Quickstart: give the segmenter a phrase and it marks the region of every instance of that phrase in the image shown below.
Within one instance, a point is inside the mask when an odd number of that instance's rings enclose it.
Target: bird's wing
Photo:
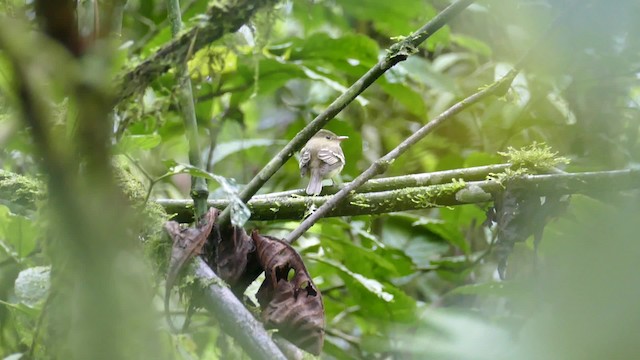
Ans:
[[[301,172],[301,176],[307,175],[306,174],[311,158],[311,154],[309,150],[305,148],[303,148],[300,153],[299,166]]]
[[[325,148],[323,148],[318,151],[318,158],[325,163],[329,165],[333,165],[339,163],[343,164],[345,163],[345,159],[343,154],[335,152]]]

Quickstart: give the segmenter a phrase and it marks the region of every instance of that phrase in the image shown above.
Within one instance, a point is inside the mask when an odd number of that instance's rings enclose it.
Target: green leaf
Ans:
[[[127,135],[122,138],[116,147],[116,153],[128,153],[139,150],[149,150],[154,148],[161,144],[161,136],[158,134],[152,134],[148,135]]]
[[[393,1],[381,0],[367,0],[365,6],[362,1],[356,0],[344,0],[339,3],[347,14],[360,20],[371,21],[373,26],[380,31],[390,36],[404,35],[408,35],[413,31],[418,28],[435,15],[436,11],[431,5],[422,1],[414,0],[397,0]]]
[[[5,206],[0,205],[0,239],[2,243],[9,247],[6,251],[10,252],[12,256],[16,256],[16,260],[20,261],[35,250],[37,244],[36,240],[39,235],[38,229],[33,220],[23,216],[14,214]]]
[[[328,259],[315,256],[308,256],[312,259],[332,267],[336,269],[341,273],[349,277],[355,281],[363,287],[368,291],[376,296],[380,299],[386,302],[392,302],[394,299],[394,295],[386,291],[384,285],[376,280],[367,278],[361,274],[355,273],[351,271],[343,265]]]
[[[492,49],[484,42],[480,40],[466,35],[460,34],[452,34],[451,37],[451,41],[455,44],[485,57],[492,57]]]
[[[321,32],[312,35],[305,39],[296,39],[290,47],[289,60],[293,61],[300,60],[312,60],[322,59],[330,61],[348,62],[353,66],[360,64],[371,66],[377,62],[379,51],[377,43],[368,37],[357,34],[347,34],[337,38],[332,38],[328,34]]]
[[[277,145],[284,145],[288,142],[284,140],[270,139],[249,139],[247,140],[236,140],[217,144],[213,154],[212,161],[215,163],[217,163],[229,156],[235,153],[255,147],[265,147]]]
[[[419,219],[411,225],[416,226],[421,226],[440,236],[444,240],[461,249],[466,254],[470,254],[470,248],[469,244],[460,230],[459,231],[458,225],[443,221],[432,221],[424,222],[424,219]]]
[[[300,65],[300,67],[306,77],[312,80],[319,81],[323,83],[338,93],[345,93],[348,88],[330,77],[333,77],[329,74],[322,74],[305,66]],[[356,99],[363,107],[368,105],[368,100],[361,95],[357,95]]]
[[[419,218],[412,215],[402,213],[388,216],[388,219],[383,228],[382,239],[384,243],[393,247],[403,250],[406,255],[410,257],[415,265],[420,268],[426,268],[431,265],[431,261],[437,259],[449,250],[449,245],[437,235],[425,228],[411,225]]]
[[[415,91],[408,86],[401,83],[391,83],[385,80],[381,80],[379,83],[380,87],[394,99],[403,105],[411,113],[422,118],[426,118],[427,113],[425,103],[421,94]]]
[[[416,57],[411,57],[398,65],[402,71],[406,73],[408,77],[419,84],[423,85],[438,92],[446,92],[458,95],[462,93],[461,92],[453,77],[443,74],[435,70],[430,62],[424,59]]]

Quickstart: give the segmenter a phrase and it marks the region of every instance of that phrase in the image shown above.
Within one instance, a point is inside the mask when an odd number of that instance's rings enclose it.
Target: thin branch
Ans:
[[[221,5],[217,2],[212,3],[201,21],[192,28],[185,32],[171,42],[165,45],[146,60],[134,68],[127,71],[117,78],[115,85],[117,91],[116,104],[144,89],[154,80],[177,64],[181,64],[188,60],[191,55],[225,35],[236,31],[251,18],[254,13],[260,8],[274,5],[277,0],[233,0]]]
[[[116,0],[113,5],[113,16],[111,28],[113,35],[120,37],[122,32],[122,26],[124,11],[126,4],[127,0]]]
[[[350,183],[333,196],[310,216],[301,223],[299,227],[289,234],[285,240],[290,243],[294,241],[310,228],[317,221],[328,213],[353,191],[370,179],[377,175],[384,173],[390,164],[412,146],[434,130],[438,126],[460,112],[472,105],[492,95],[497,95],[504,94],[508,89],[512,81],[516,75],[516,71],[512,70],[502,78],[491,85],[479,91],[455,104],[435,118],[405,140],[390,152],[376,161],[366,170]]]
[[[203,284],[208,284],[206,294],[207,300],[206,305],[209,309],[223,325],[223,329],[239,342],[250,357],[254,358],[277,359],[286,359],[264,328],[244,306],[224,283],[202,259],[197,256],[195,275]],[[187,138],[189,143],[189,159],[192,166],[200,169],[204,168],[198,137],[198,131],[191,83],[186,62],[182,61],[178,66],[179,100],[184,120]],[[191,186],[191,194],[194,204],[196,222],[202,217],[209,208],[207,204],[208,192],[206,180],[202,177],[192,177]],[[182,28],[179,0],[167,0],[168,15],[170,19],[172,33],[174,37],[178,35]],[[188,53],[190,53],[198,35],[196,33]]]
[[[491,165],[457,169],[440,171],[428,173],[412,174],[385,178],[371,179],[355,190],[356,193],[362,193],[392,190],[410,187],[433,185],[448,183],[454,180],[472,181],[485,179],[489,174],[502,172],[511,166],[510,164],[496,164]],[[286,191],[253,196],[253,200],[278,197],[297,196],[307,196],[304,189],[298,189]],[[321,195],[331,195],[337,193],[342,187],[333,185],[324,187]],[[351,183],[345,183],[344,187]]]
[[[213,313],[217,314],[217,318],[220,322],[224,330],[236,339],[246,353],[253,359],[286,359],[262,325],[252,315],[224,283],[199,256],[194,259],[195,267],[195,275],[202,282],[209,285],[206,286],[204,306]]]
[[[462,205],[476,203],[485,203],[491,201],[490,194],[503,190],[503,185],[496,181],[485,180],[423,186],[349,195],[346,200],[334,207],[326,215],[326,217],[365,215],[424,209],[436,207]],[[600,193],[621,191],[640,188],[640,170],[615,170],[611,171],[541,175],[529,175],[511,180],[510,185],[523,187],[542,196],[553,194],[580,194],[596,195]],[[254,198],[246,204],[252,212],[252,221],[297,220],[302,219],[312,207],[321,207],[330,200],[331,196],[301,197],[303,196],[275,197],[267,195]],[[192,217],[192,201],[186,200],[158,199],[157,203],[164,207],[168,214],[175,214],[175,221],[189,222]],[[228,200],[209,200],[208,205],[220,209],[228,205]]]
[[[482,89],[450,107],[400,144],[390,152],[375,162],[352,182],[336,194],[328,201],[300,224],[297,228],[286,237],[285,241],[291,243],[298,238],[334,207],[346,198],[348,194],[375,176],[385,172],[390,164],[412,146],[431,132],[439,125],[470,106],[492,95],[501,96],[507,92],[513,80],[521,69],[537,54],[538,50],[567,13],[577,4],[576,0],[568,4],[561,14],[557,16],[544,33],[507,74],[487,87]]]
[[[230,108],[229,106],[225,106],[225,109],[219,114],[213,117],[209,125],[209,146],[206,163],[206,170],[209,172],[213,172],[213,168],[214,164],[213,158],[214,152],[217,146],[217,140],[220,132],[222,128],[223,123],[229,112]]]
[[[265,166],[244,188],[240,194],[240,199],[246,202],[272,177],[274,173],[319,130],[339,113],[376,80],[392,67],[398,63],[405,60],[416,51],[417,47],[430,36],[442,27],[450,20],[471,4],[475,0],[458,0],[444,10],[413,34],[409,36],[390,47],[386,56],[382,59],[361,77],[348,89],[330,104],[328,108],[320,114],[302,130],[277,154]],[[227,208],[222,213],[219,220],[222,225],[229,222],[231,209]]]
[[[189,75],[186,59],[177,64],[178,95],[178,99],[182,113],[186,136],[189,144],[189,160],[191,165],[204,170],[204,165],[202,160],[198,136],[198,129],[193,96],[191,80]],[[193,198],[195,207],[195,219],[196,223],[206,212],[207,210],[208,186],[205,178],[191,176],[191,197]],[[181,12],[178,0],[167,0],[166,3],[171,27],[171,31],[174,38],[178,36],[183,26],[181,18]],[[200,33],[197,33],[193,36],[197,37]],[[192,44],[197,40],[194,37]]]

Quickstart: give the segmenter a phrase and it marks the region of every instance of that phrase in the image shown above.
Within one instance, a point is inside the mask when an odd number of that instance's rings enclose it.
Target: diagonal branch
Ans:
[[[529,61],[552,32],[577,1],[573,1],[568,4],[563,12],[550,24],[545,32],[510,71],[500,79],[487,87],[478,91],[450,107],[405,140],[390,152],[376,161],[372,165],[349,184],[342,189],[300,224],[294,231],[289,234],[285,240],[291,244],[334,207],[346,198],[349,194],[374,176],[384,173],[390,164],[407,150],[430,133],[441,124],[472,105],[484,99],[494,95],[502,96],[507,92],[513,80],[525,64]]]
[[[221,324],[223,329],[236,339],[249,356],[253,359],[287,359],[273,341],[261,323],[256,320],[253,316],[233,293],[205,262],[201,257],[195,257],[195,275],[202,283],[207,284],[207,291],[204,291],[205,298],[204,305],[207,309],[216,315]]]
[[[177,64],[184,63],[191,56],[214,41],[220,39],[223,35],[237,31],[241,26],[247,22],[258,9],[276,4],[278,0],[233,0],[225,3],[213,2],[207,11],[200,23],[161,48],[144,62],[120,75],[116,80],[114,85],[117,90],[116,103],[123,101],[138,92],[144,90],[151,82]]]
[[[475,0],[458,0],[444,10],[413,34],[409,36],[390,47],[386,56],[360,78],[348,89],[330,104],[328,108],[320,114],[293,138],[244,188],[240,195],[242,201],[247,202],[295,152],[299,150],[312,136],[339,113],[376,80],[392,67],[398,63],[405,60],[411,55],[416,52],[416,48],[430,36],[442,27],[450,20],[471,4]],[[229,222],[231,209],[226,208],[219,219],[222,224]]]
[[[513,70],[502,78],[491,85],[479,91],[455,104],[420,129],[405,140],[390,152],[376,161],[366,170],[350,183],[343,188],[305,220],[301,223],[299,227],[289,234],[285,240],[290,243],[294,241],[310,228],[316,222],[342,201],[353,191],[370,179],[377,175],[384,173],[391,163],[411,147],[430,133],[441,124],[472,105],[492,95],[497,95],[504,94],[508,89],[517,72]]]

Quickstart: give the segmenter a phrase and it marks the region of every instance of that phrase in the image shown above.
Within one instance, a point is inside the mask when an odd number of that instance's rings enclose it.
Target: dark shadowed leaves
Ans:
[[[497,222],[497,233],[495,253],[498,259],[498,272],[501,279],[505,279],[509,256],[512,252],[516,243],[526,241],[530,236],[534,236],[534,245],[536,249],[541,240],[546,223],[553,217],[560,215],[566,207],[568,200],[554,195],[542,198],[530,189],[526,191],[507,185],[507,189],[494,197],[494,207],[488,211],[488,220]]]
[[[244,229],[237,227],[228,227],[220,231],[216,226],[210,236],[210,243],[215,244],[214,257],[209,257],[209,263],[219,276],[230,285],[233,292],[239,297],[256,278],[263,271],[257,259],[254,242],[247,234]]]
[[[257,294],[257,298],[262,308],[262,318],[267,328],[277,328],[285,338],[305,350],[316,355],[321,353],[324,336],[324,311],[321,294],[315,286],[298,253],[289,245],[275,238],[263,236],[254,231],[252,237],[256,245],[259,260],[265,271],[265,280]]]

